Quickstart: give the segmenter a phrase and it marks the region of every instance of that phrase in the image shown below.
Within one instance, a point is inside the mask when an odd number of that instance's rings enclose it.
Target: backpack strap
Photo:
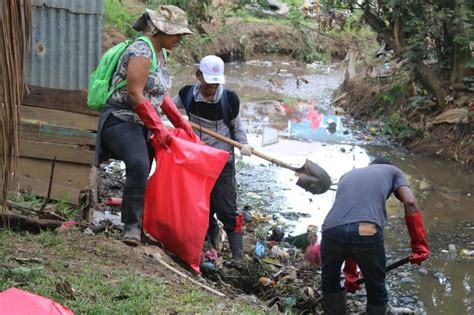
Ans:
[[[137,40],[141,40],[148,44],[152,52],[152,57],[149,74],[155,71],[157,67],[157,59],[154,47],[151,41],[147,36],[143,35],[137,38],[133,41],[132,42],[131,40],[129,45],[136,41]],[[116,91],[120,89],[125,87],[127,83],[127,79],[120,81],[116,86],[110,93],[110,95],[114,93]],[[165,61],[169,58],[167,58],[167,53],[166,51],[166,57],[164,57]]]
[[[231,122],[233,115],[232,109],[229,105],[227,89],[225,87],[219,101],[220,106],[223,114],[223,119],[230,132],[231,137],[234,141],[235,135],[235,130],[231,123]]]
[[[155,50],[153,45],[151,41],[147,36],[143,35],[139,37],[138,36],[137,40],[141,40],[147,43],[150,48],[152,52],[152,60],[150,68],[150,72],[154,72],[156,70],[157,66],[157,59]]]
[[[184,99],[182,99],[184,110],[185,108],[186,113],[188,116],[189,119],[189,109],[194,99],[194,95],[193,92],[195,85],[191,85],[186,93],[184,97]]]

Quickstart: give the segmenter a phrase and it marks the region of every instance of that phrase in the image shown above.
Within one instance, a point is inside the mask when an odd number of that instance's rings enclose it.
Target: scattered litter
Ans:
[[[57,228],[57,232],[59,233],[63,233],[71,228],[77,224],[77,222],[70,220],[72,221],[63,222],[59,228]]]
[[[262,256],[264,254],[265,250],[265,246],[262,242],[258,241],[255,245],[255,254],[258,256]]]

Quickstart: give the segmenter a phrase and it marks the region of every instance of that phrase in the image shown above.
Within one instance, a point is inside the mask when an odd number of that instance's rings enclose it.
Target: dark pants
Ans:
[[[215,213],[218,219],[223,223],[225,232],[233,232],[235,227],[237,214],[236,192],[235,173],[235,165],[233,161],[229,161],[225,165],[212,190],[210,201],[210,211],[209,230],[211,231],[218,228],[218,223],[214,215]]]
[[[323,293],[335,293],[343,290],[340,283],[341,271],[341,267],[345,259],[349,257],[353,257],[361,270],[363,275],[366,280],[365,284],[368,304],[376,306],[381,305],[386,305],[388,300],[388,294],[385,285],[385,274],[386,262],[383,232],[380,228],[377,228],[377,233],[371,236],[363,236],[359,234],[359,227],[358,223],[352,223],[339,226],[330,229],[323,232],[321,246],[322,272],[322,287]]]
[[[111,153],[111,157],[115,159],[122,160],[126,166],[126,179],[122,199],[122,222],[128,224],[141,223],[143,213],[146,184],[150,170],[154,152],[148,140],[148,130],[142,125],[136,123],[123,121],[110,114],[104,125],[102,133],[102,139],[103,143]]]

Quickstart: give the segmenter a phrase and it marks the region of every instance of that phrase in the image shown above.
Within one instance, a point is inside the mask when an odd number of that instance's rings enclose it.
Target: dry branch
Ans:
[[[61,226],[63,222],[54,220],[42,219],[38,219],[22,215],[9,212],[4,212],[2,216],[0,216],[0,221],[3,225],[9,222],[10,227],[18,227],[23,230],[27,230],[31,232],[38,232],[45,229],[53,230]]]
[[[221,297],[225,297],[225,294],[222,293],[202,283],[195,280],[189,276],[183,273],[170,265],[163,260],[160,253],[156,252],[151,252],[146,254],[153,258],[166,268],[183,278],[204,289],[216,295]]]

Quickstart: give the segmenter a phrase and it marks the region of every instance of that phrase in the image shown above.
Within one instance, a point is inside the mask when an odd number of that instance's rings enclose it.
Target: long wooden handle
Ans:
[[[190,122],[191,126],[195,129],[200,131],[213,137],[228,144],[240,149],[244,146],[242,144],[229,138],[228,138],[208,129],[201,126],[193,122]],[[279,160],[273,158],[261,152],[252,149],[251,153],[256,156],[257,156],[274,164],[291,170],[297,172],[299,169],[283,162]]]
[[[409,262],[409,257],[405,257],[387,266],[385,271],[388,272],[401,266]],[[357,280],[356,283],[359,284],[365,283],[365,278],[361,278]]]

